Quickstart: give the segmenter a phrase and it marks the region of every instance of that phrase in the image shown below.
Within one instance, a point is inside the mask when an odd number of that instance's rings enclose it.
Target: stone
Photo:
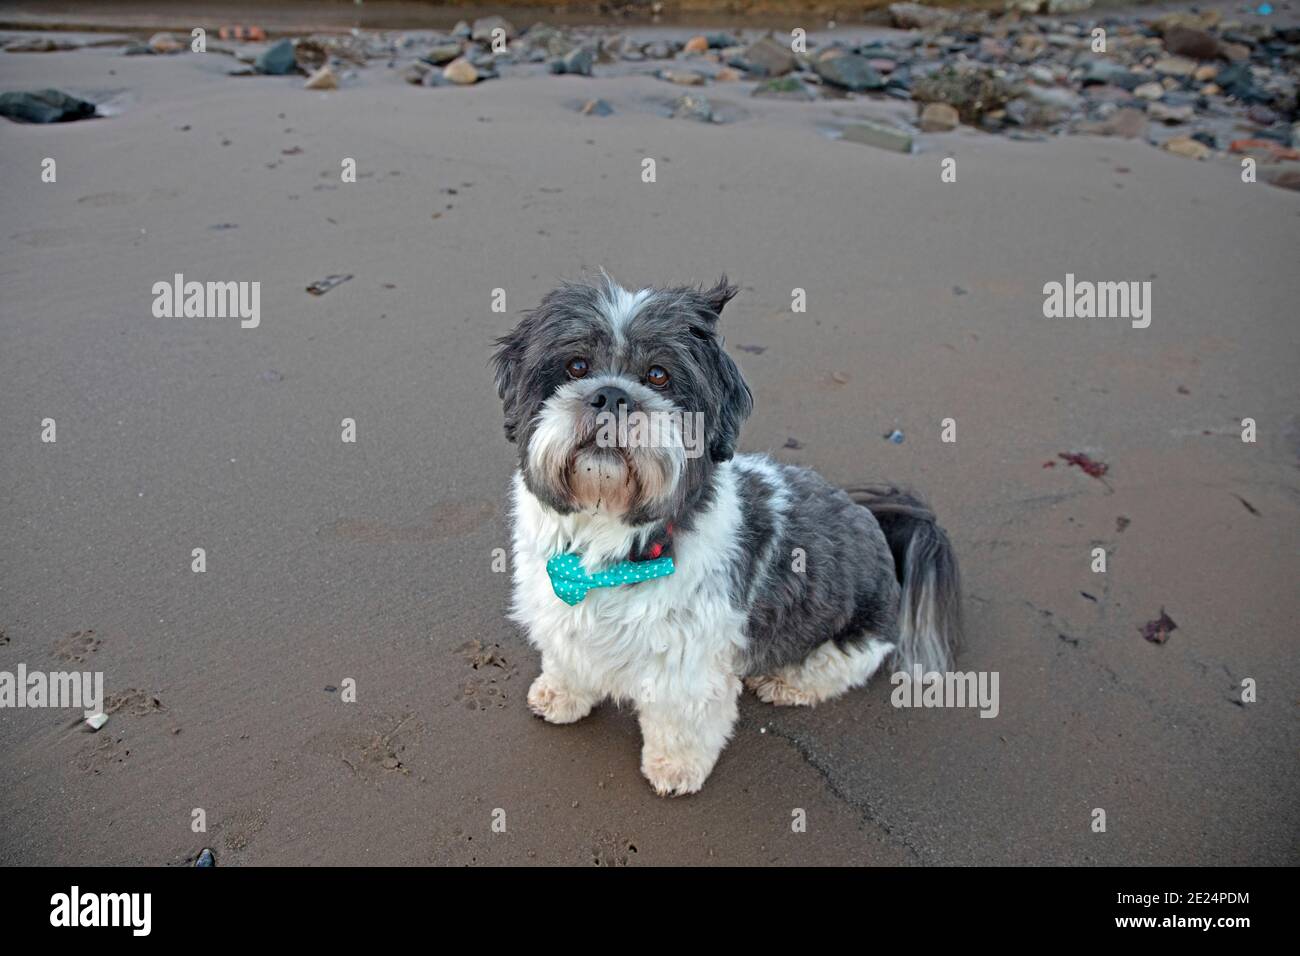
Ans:
[[[946,132],[955,129],[960,122],[960,118],[956,109],[948,104],[935,102],[924,105],[919,118],[919,127],[924,132]]]
[[[422,59],[434,65],[443,66],[460,56],[462,52],[462,45],[458,42],[449,42],[432,46],[426,53]]]
[[[472,35],[472,27],[465,21],[461,19],[451,31],[451,36],[461,39],[470,39]]]
[[[162,32],[153,35],[147,44],[155,54],[170,54],[179,52],[186,49],[185,44],[181,43],[172,33]]]
[[[1001,109],[1013,96],[1011,88],[1006,81],[988,71],[958,71],[949,66],[941,71],[916,79],[913,85],[913,98],[921,103],[938,102],[947,103],[956,108],[963,122],[977,127],[983,114]]]
[[[70,122],[94,116],[96,111],[94,104],[54,89],[45,89],[33,92],[7,92],[0,95],[0,114],[17,122],[42,123]]]
[[[1201,142],[1189,136],[1179,136],[1165,142],[1162,148],[1176,155],[1198,160],[1203,160],[1211,156],[1212,150]]]
[[[673,118],[680,119],[687,119],[699,122],[708,123],[713,123],[713,115],[712,106],[706,98],[693,94],[687,94],[678,98],[673,104]]]
[[[885,124],[868,121],[863,121],[842,128],[842,137],[845,141],[868,145],[901,153],[910,153],[912,148],[912,136],[905,131]]]
[[[305,84],[305,89],[320,90],[332,90],[337,89],[339,85],[338,78],[330,67],[326,65],[321,67],[309,76]]]
[[[659,78],[678,85],[695,86],[705,85],[706,78],[703,74],[692,71],[675,71],[663,70],[658,73]]]
[[[1230,62],[1242,62],[1249,59],[1251,53],[1251,49],[1247,44],[1228,42],[1230,43],[1222,43],[1220,53]]]
[[[1287,163],[1270,166],[1260,167],[1259,176],[1266,182],[1274,186],[1291,190],[1300,191],[1300,164],[1292,163]]]
[[[855,92],[884,89],[886,82],[869,64],[868,59],[857,54],[844,53],[842,54],[816,58],[813,63],[813,71],[825,81],[835,86]]]
[[[614,111],[611,105],[603,99],[596,98],[588,100],[581,106],[579,110],[583,115],[594,116],[605,116],[612,115]]]
[[[1177,25],[1168,29],[1164,34],[1164,44],[1167,52],[1177,56],[1189,57],[1198,60],[1212,60],[1220,55],[1219,40],[1206,31]]]
[[[550,68],[552,73],[591,76],[594,63],[594,53],[592,48],[584,46],[573,50],[561,58],[551,61]]]
[[[912,2],[903,2],[889,5],[888,9],[893,25],[900,29],[920,29],[937,28],[950,21],[952,16],[946,11]]]
[[[489,16],[475,20],[469,32],[470,38],[477,42],[491,43],[493,38],[493,30],[502,28],[506,39],[512,39],[517,35],[516,30],[510,22],[499,16]]]
[[[44,37],[28,37],[14,40],[5,45],[4,50],[9,53],[33,53],[54,52],[75,49],[80,45],[69,41],[57,40]],[[156,52],[144,45],[142,52],[149,53]]]
[[[1213,79],[1217,76],[1219,70],[1216,65],[1206,64],[1197,68],[1193,75],[1193,79],[1198,82],[1204,83]]]
[[[788,100],[811,101],[817,97],[801,80],[793,76],[785,76],[771,79],[759,84],[750,95],[761,98]]]
[[[1185,57],[1175,56],[1164,58],[1156,62],[1153,67],[1156,73],[1164,76],[1183,77],[1189,77],[1194,73],[1198,65],[1196,61]]]
[[[274,44],[257,57],[254,63],[254,69],[259,73],[266,75],[287,75],[297,71],[297,66],[293,41],[287,39],[283,39]]]
[[[782,76],[794,70],[797,64],[796,60],[790,49],[771,38],[764,38],[746,48],[740,56],[732,61],[732,65],[754,75],[773,77]]]
[[[1129,139],[1141,138],[1145,136],[1149,123],[1148,119],[1143,111],[1132,108],[1121,108],[1102,121],[1080,123],[1076,128],[1078,132]]]
[[[699,54],[706,53],[709,49],[709,43],[707,38],[701,35],[697,35],[689,39],[684,46],[684,52],[691,54]]]
[[[717,72],[713,77],[715,82],[736,82],[744,79],[744,75],[738,70],[728,67],[724,67]]]
[[[1102,59],[1092,59],[1087,62],[1081,80],[1082,85],[1110,85],[1133,91],[1141,82],[1140,77],[1132,73],[1124,66],[1114,60]]]
[[[1152,102],[1148,108],[1148,116],[1153,120],[1171,125],[1184,123],[1194,117],[1194,107],[1187,105],[1174,106],[1160,102]]]
[[[1133,90],[1134,95],[1141,99],[1151,101],[1156,101],[1163,97],[1165,90],[1161,84],[1155,81],[1141,84]]]
[[[443,78],[452,83],[459,85],[473,85],[479,78],[479,73],[476,67],[466,58],[460,57],[446,66],[443,71]]]

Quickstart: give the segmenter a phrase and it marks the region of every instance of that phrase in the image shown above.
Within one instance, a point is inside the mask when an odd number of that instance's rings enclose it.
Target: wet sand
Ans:
[[[116,116],[50,128],[1,123],[0,470],[0,670],[95,667],[124,705],[93,735],[68,711],[0,710],[0,863],[181,864],[211,845],[221,864],[1278,864],[1297,860],[1297,521],[1298,194],[1241,181],[1233,164],[1189,162],[1134,141],[1079,137],[1030,144],[961,131],[921,138],[913,156],[835,140],[826,131],[854,118],[912,112],[909,104],[855,100],[801,104],[750,99],[748,82],[707,89],[736,119],[714,127],[662,117],[662,103],[683,91],[647,76],[506,78],[467,89],[411,87],[376,63],[340,92],[308,93],[297,78],[228,78],[226,56],[124,57],[110,49],[0,57],[0,89],[56,87],[110,102]],[[885,679],[816,710],[773,709],[746,695],[734,739],[700,796],[661,801],[639,776],[635,715],[607,705],[574,727],[550,727],[530,715],[522,698],[540,662],[504,617],[508,575],[492,573],[493,549],[509,547],[504,498],[513,463],[486,363],[491,342],[560,278],[601,267],[626,284],[709,281],[724,271],[743,287],[722,325],[757,400],[741,446],[811,465],[842,484],[880,478],[916,485],[932,498],[964,564],[969,636],[959,667],[1000,673],[1000,715],[893,709]],[[1153,323],[1042,317],[1042,286],[1066,277],[1153,282]],[[180,272],[194,280],[260,280],[262,321],[153,318],[151,286]],[[1082,450],[1111,465],[1104,484],[1056,457]],[[1179,627],[1162,646],[1138,633],[1163,608]],[[572,106],[596,95],[611,102],[613,117],[583,117]],[[354,277],[318,299],[303,288],[335,272]],[[940,183],[940,159],[958,158],[958,183]],[[791,288],[807,289],[808,313],[790,313]],[[342,158],[358,160],[358,182],[339,183]],[[357,444],[340,442],[340,419],[358,421]],[[1242,679],[1258,681],[1258,703],[1240,704]],[[39,180],[45,156],[58,158],[58,183]],[[1088,569],[1095,546],[1108,550],[1108,573]],[[1239,440],[1242,418],[1257,420],[1258,443]],[[207,572],[190,573],[192,548],[207,549]],[[658,159],[658,182],[640,182],[645,156]],[[38,440],[45,417],[57,419],[57,444]],[[493,288],[507,290],[508,315],[491,312]],[[190,832],[193,809],[206,810],[208,834]],[[940,442],[941,420],[957,420],[957,442]],[[1096,807],[1107,810],[1107,833],[1090,832]],[[794,809],[807,811],[807,833],[791,832]],[[354,678],[356,704],[334,690]]]

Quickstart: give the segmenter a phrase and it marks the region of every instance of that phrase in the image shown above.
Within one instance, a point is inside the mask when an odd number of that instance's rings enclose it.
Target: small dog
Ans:
[[[740,428],[752,409],[752,394],[718,333],[719,315],[738,290],[723,277],[714,287],[625,290],[605,276],[593,283],[566,284],[548,294],[497,346],[493,360],[507,438],[518,446],[519,466],[512,483],[514,596],[511,615],[542,654],[542,670],[527,694],[532,712],[555,724],[575,723],[606,697],[636,705],[643,739],[641,771],[661,796],[698,792],[732,733],[743,685],[770,704],[811,706],[863,685],[887,659],[908,672],[948,671],[961,626],[959,572],[951,544],[924,502],[889,486],[842,491],[808,469],[734,451]]]

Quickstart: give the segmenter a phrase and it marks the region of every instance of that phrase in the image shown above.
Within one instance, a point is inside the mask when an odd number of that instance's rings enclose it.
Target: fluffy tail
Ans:
[[[962,630],[961,585],[957,560],[947,534],[936,522],[935,515],[921,498],[891,486],[871,486],[847,490],[853,500],[871,511],[882,529],[892,553],[902,593],[899,620],[899,643],[895,656],[894,668],[911,673],[917,665],[925,672],[950,670]]]

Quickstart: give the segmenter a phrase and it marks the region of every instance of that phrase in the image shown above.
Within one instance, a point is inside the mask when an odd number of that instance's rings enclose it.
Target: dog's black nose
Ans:
[[[589,400],[589,404],[594,408],[600,411],[607,411],[617,413],[619,407],[624,406],[628,412],[634,411],[633,402],[629,395],[622,389],[615,386],[604,386],[596,391]]]

